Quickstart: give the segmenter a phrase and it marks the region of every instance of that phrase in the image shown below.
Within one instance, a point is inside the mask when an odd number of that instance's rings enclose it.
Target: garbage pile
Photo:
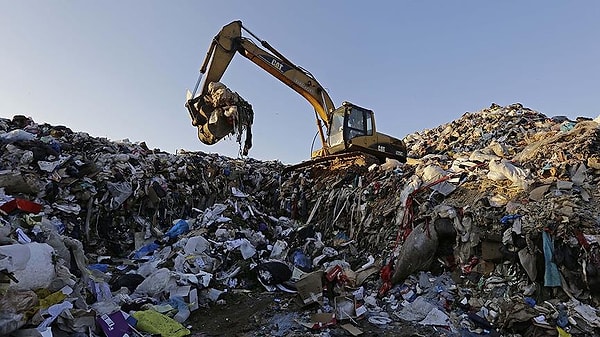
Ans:
[[[408,164],[388,163],[367,168],[349,167],[341,173],[326,175],[318,168],[306,171],[285,182],[283,190],[301,205],[319,205],[308,219],[323,236],[351,244],[355,250],[347,253],[348,257],[372,254],[381,264],[379,291],[374,294],[394,304],[393,314],[405,320],[399,307],[410,307],[418,294],[428,297],[422,276],[419,280],[410,279],[419,271],[436,271],[436,276],[427,278],[431,282],[445,273],[451,275],[454,283],[441,288],[429,303],[445,312],[434,325],[447,328],[446,334],[468,335],[473,333],[488,334],[492,331],[525,335],[551,330],[550,335],[561,333],[588,335],[598,327],[598,290],[600,210],[600,130],[597,122],[585,117],[573,121],[561,116],[549,117],[518,104],[503,107],[493,104],[489,109],[463,115],[460,119],[404,138],[410,153]],[[432,305],[418,307],[424,319]],[[556,321],[559,312],[569,320]]]
[[[466,114],[452,122],[405,137],[410,158],[406,164],[393,161],[365,166],[357,162],[331,167],[314,166],[284,174],[282,163],[228,158],[206,153],[181,151],[175,154],[149,149],[144,143],[116,142],[57,126],[38,124],[23,115],[1,120],[0,192],[0,333],[17,336],[61,333],[106,336],[143,335],[184,336],[196,332],[186,323],[191,315],[220,302],[223,294],[237,290],[281,292],[295,296],[304,310],[290,330],[318,334],[336,329],[357,336],[367,329],[382,330],[398,321],[422,327],[431,333],[458,336],[598,335],[600,329],[598,313],[600,271],[600,129],[597,121],[586,118],[549,117],[518,104],[503,107],[493,104],[490,108]]]
[[[199,139],[205,144],[212,145],[227,136],[235,135],[237,141],[241,146],[241,139],[243,132],[247,133],[240,154],[247,155],[252,145],[252,138],[251,127],[253,123],[254,115],[251,105],[238,94],[229,89],[222,82],[212,82],[208,84],[208,92],[192,100],[187,105],[192,121],[192,125],[197,126]]]

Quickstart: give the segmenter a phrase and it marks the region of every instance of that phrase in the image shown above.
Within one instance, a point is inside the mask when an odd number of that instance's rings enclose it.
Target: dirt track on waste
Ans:
[[[297,295],[278,292],[273,293],[265,292],[253,292],[251,293],[233,293],[221,295],[222,304],[212,304],[208,307],[199,309],[192,314],[187,322],[191,327],[192,337],[207,337],[230,336],[242,337],[259,336],[284,336],[289,337],[298,336],[320,336],[322,332],[327,336],[353,336],[348,332],[341,328],[340,324],[319,330],[312,330],[302,326],[297,322],[306,322],[314,308],[302,308],[297,301]],[[364,332],[359,336],[372,337],[397,336],[403,337],[418,336],[431,336],[438,335],[434,330],[427,327],[414,325],[407,322],[396,321],[384,326],[379,326],[372,324],[365,319],[355,321],[357,327]]]
[[[199,336],[251,336],[260,331],[262,321],[266,319],[265,315],[273,310],[274,298],[274,294],[267,294],[263,293],[253,294],[226,294],[223,296],[224,303],[220,304],[213,304],[207,308],[201,308],[194,312],[189,318],[189,322],[192,326],[191,330]]]

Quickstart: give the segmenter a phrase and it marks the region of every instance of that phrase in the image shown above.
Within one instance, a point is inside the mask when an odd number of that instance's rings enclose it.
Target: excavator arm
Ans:
[[[195,108],[200,100],[208,93],[210,83],[219,82],[230,63],[237,52],[294,90],[307,100],[314,108],[320,137],[323,147],[323,151],[327,154],[327,144],[323,127],[329,128],[332,119],[331,115],[335,107],[328,93],[308,71],[296,65],[276,50],[265,41],[259,38],[244,27],[241,21],[233,21],[222,28],[220,32],[214,37],[199,72],[206,75],[200,88],[200,95],[194,98],[195,92],[198,88],[199,82],[197,84],[193,94],[188,99],[186,106],[192,116],[193,124],[199,126],[208,120],[208,116],[203,115],[202,110]],[[242,36],[242,29],[259,42],[262,48],[250,38]]]

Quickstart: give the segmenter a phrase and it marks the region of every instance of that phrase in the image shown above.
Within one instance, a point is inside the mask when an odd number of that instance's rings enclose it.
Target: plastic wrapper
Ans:
[[[141,283],[137,287],[135,291],[136,294],[152,296],[156,296],[164,291],[167,291],[175,286],[175,279],[172,275],[171,271],[166,268],[161,268],[149,276]]]
[[[503,160],[497,161],[489,161],[489,169],[488,178],[498,181],[499,180],[509,179],[517,186],[524,190],[528,190],[530,184],[527,179],[528,173],[524,170],[518,167],[517,167],[507,160]]]
[[[137,321],[136,328],[142,331],[154,334],[157,334],[164,337],[181,337],[189,335],[191,332],[177,321],[167,316],[153,310],[146,310],[144,311],[137,311],[132,315]]]
[[[430,225],[428,231],[421,223],[409,234],[401,248],[398,256],[396,260],[394,273],[392,277],[392,283],[397,283],[401,282],[407,277],[413,273],[420,270],[428,270],[434,258],[438,245],[438,235],[433,225]]]

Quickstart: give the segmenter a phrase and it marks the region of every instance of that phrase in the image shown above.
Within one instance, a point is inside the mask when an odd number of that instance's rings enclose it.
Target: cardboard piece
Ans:
[[[294,267],[292,271],[292,275],[291,280],[296,281],[300,279],[305,275],[307,274],[307,273],[301,270],[295,266]]]
[[[529,194],[529,199],[530,199],[534,201],[538,201],[542,200],[544,196],[548,191],[551,185],[547,184],[546,185],[542,185],[531,190]]]
[[[323,284],[322,286],[323,270],[319,270],[314,272],[306,274],[295,283],[296,288],[301,299],[303,304],[307,305],[309,304],[316,303],[323,304]]]
[[[501,252],[500,249],[502,244],[500,242],[488,241],[483,241],[481,245],[482,252],[482,256],[483,260],[490,261],[501,261],[503,257]]]
[[[377,274],[381,268],[378,264],[370,267],[366,269],[360,271],[356,273],[355,284],[358,286],[362,285],[365,280],[372,275]]]
[[[364,333],[363,332],[363,331],[353,325],[349,323],[348,323],[340,325],[342,328],[347,331],[354,336],[358,336]]]

